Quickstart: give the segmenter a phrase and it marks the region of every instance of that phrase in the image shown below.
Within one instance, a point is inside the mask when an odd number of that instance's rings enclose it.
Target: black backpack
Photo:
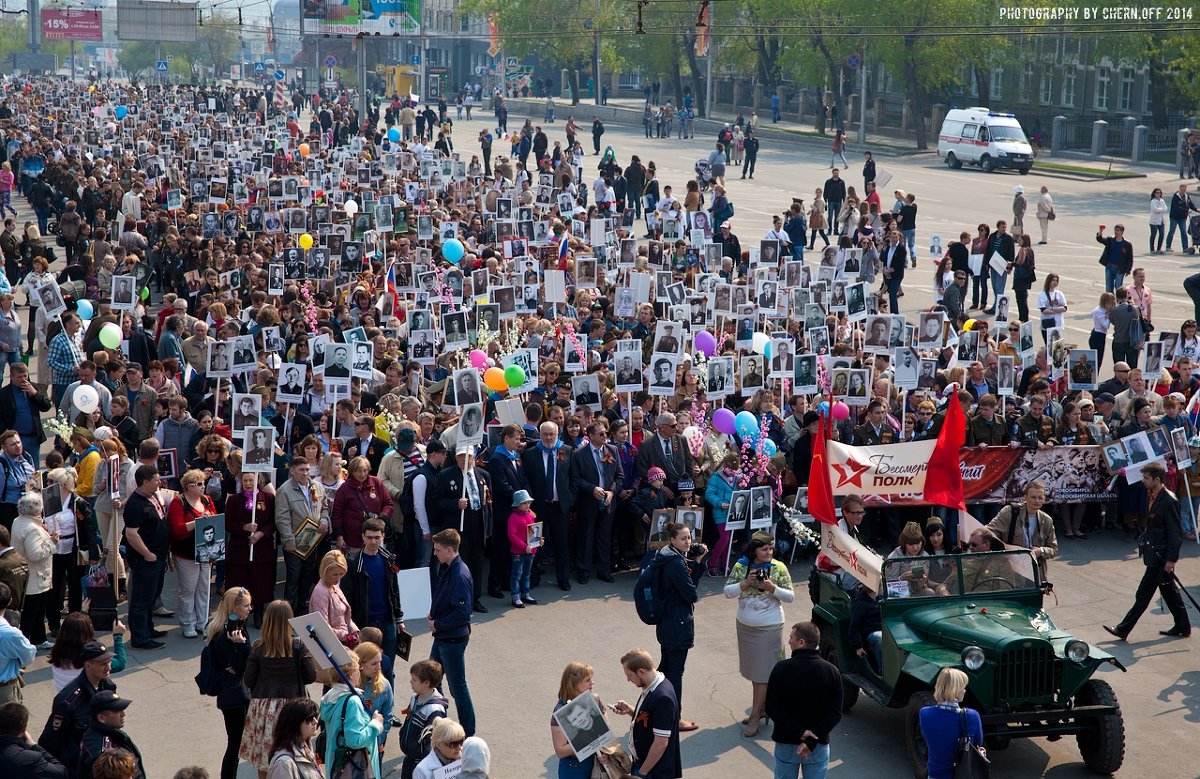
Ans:
[[[212,644],[208,643],[204,647],[200,656],[200,669],[194,678],[200,693],[205,696],[216,697],[220,690],[220,669],[217,668],[214,660]]]
[[[648,550],[642,561],[635,584],[633,599],[638,617],[646,625],[657,625],[662,617],[663,601],[661,567],[654,564],[656,554],[655,550]]]

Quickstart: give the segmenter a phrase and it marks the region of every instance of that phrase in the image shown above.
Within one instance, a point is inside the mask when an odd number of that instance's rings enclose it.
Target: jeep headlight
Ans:
[[[979,646],[968,646],[962,650],[961,657],[963,663],[966,668],[972,672],[980,670],[984,665],[986,658],[984,651]]]
[[[1076,663],[1083,663],[1090,655],[1090,646],[1085,642],[1081,640],[1073,640],[1065,646],[1065,653],[1067,658]]]

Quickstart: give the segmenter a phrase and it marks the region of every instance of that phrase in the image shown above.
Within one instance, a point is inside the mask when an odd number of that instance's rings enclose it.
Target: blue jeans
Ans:
[[[530,595],[530,580],[533,558],[533,554],[511,554],[512,563],[510,579],[510,591],[514,601],[523,595]]]
[[[165,561],[161,556],[154,562],[147,562],[138,553],[131,551],[129,558],[129,625],[133,647],[137,647],[153,640],[153,612],[155,602],[161,590],[165,567]]]
[[[849,167],[848,161],[845,155],[844,149],[835,153],[834,151],[831,155],[831,168],[833,168],[838,157],[840,156],[843,166],[847,168]]]
[[[909,261],[911,266],[916,267],[915,239],[916,230],[914,229],[901,230],[901,232],[906,242]]]
[[[1149,248],[1151,252],[1158,251],[1162,251],[1164,235],[1164,225],[1158,225],[1150,224],[1150,231]],[[3,213],[3,207],[0,203],[0,213]]]
[[[465,661],[465,651],[470,639],[459,642],[438,641],[435,637],[429,658],[438,662],[442,665],[448,685],[456,707],[459,721],[468,737],[475,734],[476,718],[466,678]]]
[[[989,268],[987,272],[990,274],[994,301],[993,308],[998,302],[999,297],[1005,293],[1007,283],[1008,273],[998,273],[993,269]]]
[[[1123,284],[1125,274],[1121,272],[1120,267],[1109,264],[1105,264],[1105,291],[1109,292],[1113,292]]]
[[[803,262],[805,245],[801,244],[794,244],[792,250],[792,261]]]
[[[888,293],[889,305],[889,313],[894,314],[899,313],[898,293],[903,279],[892,278],[886,279],[886,284]]]
[[[1180,219],[1170,218],[1170,227],[1166,239],[1167,250],[1170,250],[1177,227],[1180,233],[1181,249],[1186,250],[1188,246],[1186,223],[1186,218]]]
[[[876,668],[882,673],[883,650],[882,649],[882,631],[873,631],[866,636],[866,642],[869,648],[873,652],[876,662]]]
[[[21,354],[19,349],[9,352],[0,351],[0,380],[2,380],[6,371],[8,365],[16,363],[21,361]]]
[[[829,759],[829,745],[821,743],[807,758],[801,759],[797,753],[797,745],[776,743],[774,750],[775,763],[774,770],[774,779],[795,779],[802,774],[803,779],[825,779],[827,774]]]
[[[380,629],[382,633],[382,643],[381,648],[385,657],[390,658],[394,658],[396,654],[397,642],[397,625],[389,618],[385,618],[381,620],[370,619],[367,626],[374,627]],[[394,683],[393,679],[389,674],[388,679],[389,683]]]

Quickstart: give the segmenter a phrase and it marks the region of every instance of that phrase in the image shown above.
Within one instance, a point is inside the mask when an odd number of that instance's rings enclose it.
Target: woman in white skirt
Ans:
[[[783,604],[794,601],[793,585],[786,564],[773,559],[774,539],[768,532],[760,531],[754,533],[729,575],[724,591],[726,598],[739,598],[736,618],[740,674],[752,683],[753,693],[750,715],[744,722],[743,736],[750,737],[757,736],[761,719],[765,717],[765,700],[769,676],[776,663],[783,658],[783,630],[785,621]]]

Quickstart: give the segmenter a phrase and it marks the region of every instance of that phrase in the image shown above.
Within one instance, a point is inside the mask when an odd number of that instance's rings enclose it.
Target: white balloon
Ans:
[[[72,398],[73,404],[82,412],[89,415],[99,407],[99,395],[95,388],[87,385],[80,385],[74,390]]]
[[[357,202],[351,199],[346,201],[343,206],[344,210],[348,216],[353,217],[358,212],[359,208]]]

